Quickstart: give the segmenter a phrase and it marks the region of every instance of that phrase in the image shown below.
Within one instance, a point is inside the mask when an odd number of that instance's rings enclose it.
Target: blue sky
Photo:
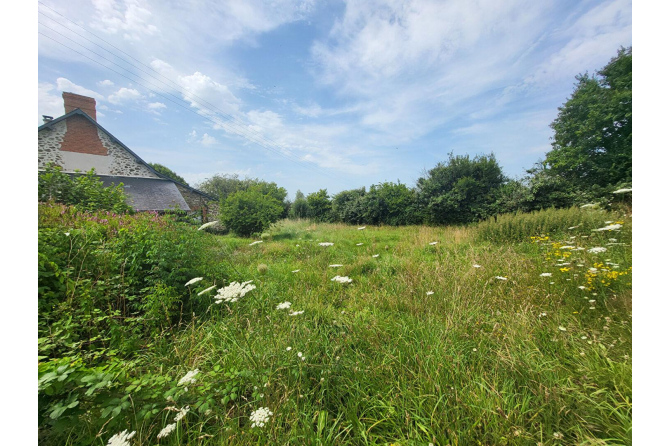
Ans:
[[[306,194],[325,187],[331,193],[387,181],[399,181],[412,187],[424,171],[447,159],[449,153],[475,155],[494,153],[507,176],[519,177],[550,149],[551,123],[573,90],[576,74],[600,70],[621,48],[632,44],[632,1],[332,1],[170,1],[137,0],[41,1],[38,7],[38,126],[42,115],[63,115],[62,92],[67,91],[96,97],[99,123],[146,161],[165,164],[194,185],[215,174],[234,173],[276,182],[293,196],[298,188]]]

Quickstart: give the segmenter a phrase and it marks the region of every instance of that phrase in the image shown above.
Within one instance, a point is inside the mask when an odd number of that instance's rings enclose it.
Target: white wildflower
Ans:
[[[566,331],[566,328],[562,326],[560,326],[557,328],[561,331]]]
[[[69,237],[70,236],[70,232],[65,232],[64,234]]]
[[[304,310],[299,310],[301,311],[293,311],[289,313],[289,316],[293,316],[300,315],[304,313]]]
[[[298,270],[293,270],[292,273],[296,273],[300,271],[300,269],[296,269]]]
[[[562,246],[558,249],[574,249],[574,246],[572,245],[565,245],[563,246]]]
[[[590,249],[586,252],[597,254],[598,253],[602,253],[607,251],[607,248],[601,247],[595,247]]]
[[[197,277],[188,281],[184,286],[188,286],[198,282],[204,279],[202,278],[204,277]]]
[[[632,188],[621,188],[623,189],[619,189],[611,193],[616,194],[621,194],[625,193],[632,192]]]
[[[361,246],[364,244],[362,243],[357,243],[356,246]]]
[[[328,266],[332,268],[337,267],[341,267],[344,265],[340,264],[332,264]]]
[[[587,288],[584,286],[578,286],[578,289],[584,290]]]
[[[330,242],[323,242],[319,243],[319,246],[323,246],[325,247],[334,245],[334,243]]]
[[[379,257],[379,254],[376,254],[371,256],[373,257],[371,258],[375,258]]]
[[[179,422],[190,410],[190,408],[189,406],[185,406],[185,407],[181,409],[174,419],[175,422]]]
[[[286,351],[291,351],[292,350],[292,346],[291,348],[290,346],[286,348]]]
[[[199,368],[194,370],[190,371],[183,377],[179,380],[178,385],[179,386],[185,385],[192,384],[196,382],[195,377],[199,372]]]
[[[214,285],[202,291],[197,294],[199,296],[217,287],[215,286],[217,285]]]
[[[547,313],[546,312],[542,312],[540,315],[540,317],[546,317],[547,315]]]
[[[240,298],[250,291],[256,288],[256,286],[250,284],[252,280],[241,283],[233,282],[226,287],[219,289],[217,294],[214,298],[218,304],[224,301],[227,302],[236,302]]]
[[[177,425],[175,423],[168,425],[160,431],[158,435],[157,436],[158,439],[166,437],[172,433],[175,429]]]
[[[303,355],[303,353],[302,352],[298,352],[297,355],[298,357],[302,357]]]
[[[261,243],[263,243],[262,239],[261,241],[255,241],[249,244],[249,246],[251,246]]]
[[[581,336],[582,341],[583,340],[586,340],[587,338],[587,336]]]
[[[335,281],[339,283],[350,283],[353,281],[347,276],[341,276],[337,275],[331,279],[331,281]]]
[[[573,226],[568,228],[568,230],[571,230],[576,228],[580,226],[581,226],[581,224],[577,224],[579,225]]]
[[[262,407],[250,413],[250,420],[252,423],[251,427],[263,427],[268,422],[270,418],[273,414],[268,407]]]
[[[552,275],[552,273],[546,272],[544,273],[542,273],[541,272],[540,277],[551,277]]]
[[[495,280],[496,279],[504,281],[509,280],[505,277],[501,276],[495,276]]]
[[[198,230],[202,230],[213,226],[217,224],[219,222],[217,221],[213,221],[204,224],[199,227]]]
[[[278,310],[289,309],[291,305],[291,302],[287,301],[286,301],[277,305],[276,308]]]
[[[435,241],[434,242],[430,242],[429,245],[435,245],[439,242]]]
[[[615,238],[609,238],[608,240],[611,242],[617,242],[617,239]]]
[[[595,205],[597,204],[590,203],[588,204],[586,204],[579,207],[582,208],[589,208],[597,206]]]
[[[111,437],[108,441],[107,446],[129,446],[130,444],[129,440],[136,434],[136,431],[129,433],[125,430],[122,432],[118,433]]]
[[[473,352],[476,352],[478,350],[475,348],[473,348]]]
[[[594,299],[592,299],[587,301],[590,303],[594,303],[597,301]]]
[[[553,435],[554,438],[558,439],[562,439],[564,437],[562,433],[558,432],[554,432]]]
[[[623,226],[620,224],[613,224],[600,228],[592,230],[594,231],[608,231],[617,230],[621,228]]]
[[[432,295],[435,293],[433,291],[430,291],[426,292],[426,295]]]
[[[477,264],[476,264],[471,265],[475,268],[481,268],[481,265]]]
[[[364,226],[362,227],[358,227],[357,230],[363,230],[367,228]]]

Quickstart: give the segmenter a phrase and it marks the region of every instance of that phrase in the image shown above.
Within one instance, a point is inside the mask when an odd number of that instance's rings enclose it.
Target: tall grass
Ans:
[[[268,231],[263,243],[250,246],[251,240],[230,236],[211,238],[209,246],[236,270],[224,283],[253,279],[257,288],[236,303],[211,306],[207,313],[195,317],[184,330],[158,337],[136,372],[165,376],[168,383],[154,386],[167,390],[189,370],[200,369],[199,380],[186,391],[173,393],[174,403],[164,402],[160,413],[140,420],[131,409],[117,415],[136,433],[135,444],[156,443],[156,435],[174,416],[163,408],[190,406],[191,411],[164,444],[223,445],[265,444],[326,445],[397,444],[409,445],[532,444],[631,444],[632,395],[630,251],[629,219],[618,232],[592,232],[615,216],[571,210],[553,211],[526,216],[506,216],[473,228],[371,227],[361,230],[347,225],[284,221]],[[259,407],[267,407],[274,413],[264,428],[252,427],[248,416]],[[598,281],[613,270],[628,272],[604,284]],[[305,311],[295,317],[275,306],[289,300],[292,311]],[[589,253],[587,248],[609,244],[605,255]],[[351,277],[353,283],[341,284],[329,280],[336,275]],[[561,250],[562,238],[583,249]],[[531,235],[561,234],[533,242]],[[97,440],[100,445],[115,432],[106,432]],[[322,247],[318,242],[333,242],[334,246]],[[601,264],[596,274],[587,269]]]

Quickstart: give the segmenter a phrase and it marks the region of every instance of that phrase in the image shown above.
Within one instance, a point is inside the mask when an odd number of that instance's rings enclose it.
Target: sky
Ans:
[[[63,116],[62,91],[95,97],[99,123],[144,160],[166,165],[195,186],[216,174],[235,174],[272,181],[287,189],[291,199],[298,189],[306,194],[324,188],[331,194],[387,181],[412,185],[437,163],[448,160],[449,154],[474,156],[494,153],[506,176],[519,178],[551,149],[551,123],[575,87],[575,75],[599,71],[623,47],[632,46],[632,4],[630,0],[592,1],[375,1],[272,0],[268,1],[41,0],[38,4],[38,106],[36,124],[42,124],[42,115]]]

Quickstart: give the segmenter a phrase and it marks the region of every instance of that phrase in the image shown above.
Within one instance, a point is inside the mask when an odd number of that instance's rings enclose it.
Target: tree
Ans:
[[[363,186],[362,188],[343,191],[333,196],[332,201],[332,210],[334,218],[339,221],[350,224],[360,224],[364,223],[364,215],[365,211],[364,206],[365,189]]]
[[[308,217],[319,222],[327,222],[332,220],[332,207],[330,199],[326,189],[322,189],[317,192],[311,193],[307,195],[308,213]]]
[[[593,187],[600,188],[607,188],[632,181],[632,48],[620,49],[617,55],[604,68],[597,72],[597,76],[578,75],[575,90],[565,104],[559,108],[558,116],[551,125],[554,135],[551,151],[546,156],[549,174],[561,177],[584,191]]]
[[[240,179],[238,174],[217,174],[212,177],[207,179],[198,185],[198,188],[204,192],[217,197],[221,200],[224,200],[236,192],[247,190],[255,186],[259,187],[262,194],[270,194],[281,202],[285,200],[287,194],[287,190],[273,182],[268,182],[255,178],[248,178]]]
[[[255,233],[261,233],[280,218],[284,209],[281,201],[258,185],[254,185],[246,190],[241,190],[236,192],[229,196],[223,201],[220,212],[220,219],[221,223],[234,232],[241,236],[247,237]]]
[[[474,222],[493,214],[495,210],[496,191],[506,180],[493,154],[480,156],[470,159],[468,155],[455,157],[452,152],[447,163],[441,162],[428,172],[426,178],[420,178],[417,183],[418,199],[424,210],[427,222],[435,224],[458,224]]]
[[[304,195],[299,189],[295,196],[295,200],[292,202],[290,211],[288,216],[293,219],[306,218],[308,217],[308,205]]]
[[[184,178],[180,176],[176,173],[167,167],[157,163],[148,163],[155,171],[172,179],[188,186],[188,183],[184,179]]]
[[[365,223],[372,224],[386,224],[395,226],[421,223],[421,216],[417,209],[417,198],[415,192],[399,182],[398,183],[384,182],[376,185],[372,185],[362,201]]]

